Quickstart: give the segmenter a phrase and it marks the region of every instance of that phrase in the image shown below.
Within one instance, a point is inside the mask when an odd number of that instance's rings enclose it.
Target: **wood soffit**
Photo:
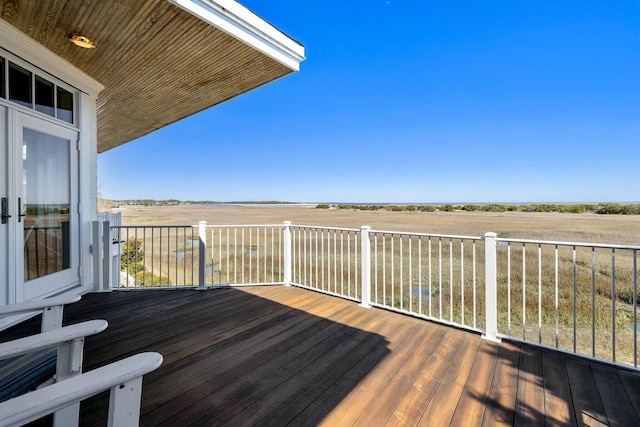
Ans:
[[[268,83],[292,72],[293,70],[170,3],[165,0],[110,1],[92,0],[0,0],[1,18],[106,86],[97,99],[98,152],[103,152]],[[71,34],[80,34],[93,40],[97,45],[97,49],[83,49],[75,46],[67,40]]]

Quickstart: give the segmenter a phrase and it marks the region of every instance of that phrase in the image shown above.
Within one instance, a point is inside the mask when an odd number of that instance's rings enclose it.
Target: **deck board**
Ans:
[[[443,340],[437,347],[433,346],[434,350],[420,371],[420,373],[411,387],[403,396],[400,396],[401,400],[396,407],[392,416],[388,421],[386,425],[393,426],[400,426],[410,424],[416,420],[420,419],[436,390],[440,380],[450,367],[452,360],[450,355],[455,353],[462,345],[466,345],[466,338],[470,338],[462,334],[452,334],[453,336]]]
[[[399,368],[393,376],[384,384],[382,389],[372,401],[370,401],[366,410],[362,411],[362,415],[357,419],[357,424],[364,426],[386,423],[393,415],[397,407],[416,381],[426,361],[430,356],[442,343],[445,338],[446,332],[443,328],[434,328],[433,331],[418,338],[415,345],[409,346],[406,350],[406,358],[399,360]]]
[[[519,373],[519,378],[517,390],[516,410],[514,424],[520,426],[537,426],[544,425],[545,421],[544,402],[544,393],[542,375],[542,353],[538,350],[529,348],[520,352]]]
[[[487,384],[490,384],[495,371],[497,359],[497,355],[500,349],[496,343],[489,341],[483,341],[480,346],[478,353],[470,372],[451,424],[454,425],[461,425],[465,424],[478,426],[481,425],[487,405],[488,396],[486,392]]]
[[[625,372],[618,371],[617,374],[624,388],[628,398],[633,407],[638,418],[640,418],[640,381],[636,375]]]
[[[341,366],[341,371],[336,373],[338,378],[308,406],[294,417],[290,425],[303,427],[310,425],[320,425],[327,417],[331,409],[339,406],[347,395],[354,389],[354,385],[360,385],[363,378],[370,374],[377,365],[391,354],[386,341],[383,337],[397,329],[397,323],[392,319],[392,315],[385,313],[385,317],[389,317],[389,321],[382,324],[378,330],[380,335],[373,335],[369,337],[369,342],[374,346],[362,356],[354,351],[346,360],[346,364]]]
[[[597,385],[594,377],[592,373],[590,364],[586,362],[578,362],[567,365],[567,370],[570,380],[574,399],[575,411],[578,422],[583,424],[596,426],[601,425],[608,426],[609,424],[600,395],[598,393]]]
[[[577,422],[573,406],[571,391],[565,360],[561,357],[547,353],[543,353],[542,358],[543,367],[545,414],[547,425],[557,425],[576,426]]]
[[[585,359],[506,340],[499,344],[483,340],[476,334],[374,308],[366,309],[352,302],[298,288],[277,286],[235,289],[115,292],[107,294],[90,294],[65,309],[65,324],[96,318],[108,320],[108,330],[85,341],[85,371],[140,351],[158,351],[165,356],[163,366],[144,377],[141,417],[141,426],[229,425],[290,426],[325,425],[329,426],[568,425],[640,425],[640,374],[632,370],[618,369]],[[104,393],[81,403],[81,425],[105,425],[108,396]],[[37,331],[40,321],[35,318],[0,334],[0,342]],[[50,417],[33,424],[50,425]]]
[[[341,424],[348,425],[368,425],[357,422],[360,416],[365,415],[370,406],[376,403],[378,394],[387,386],[406,361],[409,354],[415,347],[419,341],[420,337],[412,332],[413,318],[408,322],[400,322],[393,318],[390,325],[394,330],[394,339],[389,343],[388,348],[393,357],[385,357],[376,367],[376,376],[366,376],[360,384],[359,388],[344,398],[338,407],[327,416],[320,425],[333,426]]]
[[[500,347],[496,366],[487,397],[487,405],[482,423],[482,427],[505,426],[513,425],[515,410],[519,363],[519,348],[504,341]]]
[[[419,425],[425,426],[442,425],[442,426],[449,425],[454,414],[468,376],[471,369],[481,343],[479,337],[476,336],[471,339],[467,336],[467,342],[458,348],[458,351],[451,355],[452,362],[449,368],[438,384],[434,395],[419,421]]]
[[[633,425],[637,425],[637,415],[634,410],[619,379],[614,370],[598,366],[592,366],[592,370],[596,384],[604,406],[610,426],[617,426],[619,427]]]

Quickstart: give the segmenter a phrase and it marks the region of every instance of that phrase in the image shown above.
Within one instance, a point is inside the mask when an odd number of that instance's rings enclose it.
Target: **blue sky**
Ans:
[[[98,190],[103,197],[114,199],[143,198],[184,200],[326,202],[636,202],[640,201],[640,0],[513,1],[443,0],[438,1],[356,0],[333,1],[245,0],[240,2],[305,46],[307,60],[301,64],[301,71],[98,156]]]

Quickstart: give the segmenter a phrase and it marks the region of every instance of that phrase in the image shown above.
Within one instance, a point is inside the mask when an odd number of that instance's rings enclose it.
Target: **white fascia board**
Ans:
[[[2,19],[0,19],[0,46],[15,55],[43,70],[49,74],[73,86],[79,90],[93,97],[97,97],[99,92],[104,89],[103,85],[69,62],[55,54]]]
[[[299,71],[300,64],[304,59],[304,46],[292,39],[236,1],[232,0],[167,0],[202,20],[216,27],[253,47],[295,71]]]

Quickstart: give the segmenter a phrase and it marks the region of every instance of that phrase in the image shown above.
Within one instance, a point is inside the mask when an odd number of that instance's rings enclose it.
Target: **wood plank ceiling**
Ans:
[[[15,27],[85,72],[105,86],[98,99],[98,152],[103,152],[270,82],[292,72],[289,68],[164,0],[0,0],[2,18]],[[82,34],[97,43],[97,49],[82,49],[71,44],[68,39],[71,34]]]

